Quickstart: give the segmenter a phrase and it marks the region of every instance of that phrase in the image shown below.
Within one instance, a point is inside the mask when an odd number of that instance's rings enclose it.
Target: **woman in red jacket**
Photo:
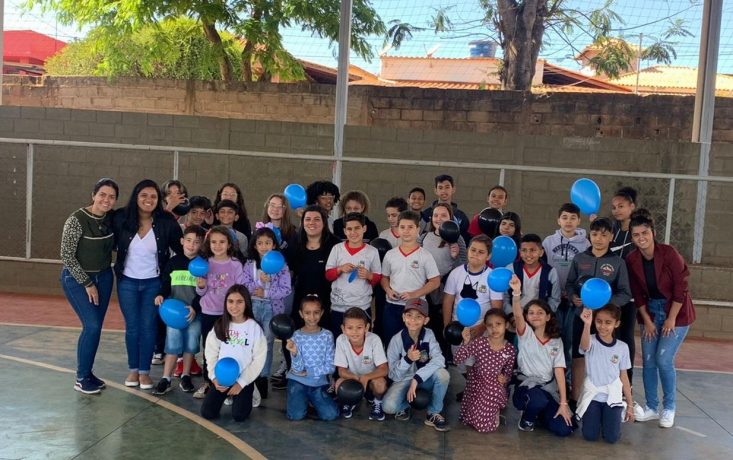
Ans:
[[[637,249],[628,255],[626,259],[633,298],[638,308],[642,337],[643,377],[646,401],[646,406],[636,414],[636,421],[659,420],[659,427],[668,428],[674,426],[676,383],[675,357],[695,317],[695,311],[688,289],[689,270],[685,261],[674,247],[655,241],[654,223],[648,211],[641,209],[632,214],[630,226],[631,236]],[[658,409],[657,383],[660,379],[663,391],[663,409],[660,416]]]

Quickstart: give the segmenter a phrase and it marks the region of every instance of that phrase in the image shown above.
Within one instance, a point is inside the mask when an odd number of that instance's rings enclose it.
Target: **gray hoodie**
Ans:
[[[612,295],[610,302],[620,307],[624,306],[630,301],[632,297],[626,265],[623,259],[609,251],[601,257],[594,257],[591,247],[584,252],[579,254],[574,258],[566,284],[566,291],[569,298],[574,295],[581,296],[576,284],[579,278],[586,276],[601,278],[608,282],[612,290]],[[575,315],[579,315],[582,309],[578,308]]]
[[[572,262],[575,256],[586,251],[590,246],[586,231],[581,228],[577,228],[574,236],[569,239],[563,236],[560,228],[553,234],[546,237],[543,242],[543,247],[548,264],[556,270],[558,276],[559,284],[562,288],[563,293],[565,293],[565,287]]]

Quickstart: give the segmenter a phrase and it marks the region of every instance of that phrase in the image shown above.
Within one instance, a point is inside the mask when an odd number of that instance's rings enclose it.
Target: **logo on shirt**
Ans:
[[[413,260],[410,265],[412,269],[418,269],[419,267],[419,262],[417,260]]]
[[[244,337],[240,335],[239,331],[230,329],[228,332],[229,336],[229,340],[226,342],[230,345],[249,346],[249,342],[247,337]]]
[[[615,271],[615,268],[610,264],[602,264],[600,268],[601,274],[605,277],[612,277]]]
[[[611,363],[616,364],[618,364],[620,360],[620,357],[617,355],[613,355],[611,358]]]
[[[364,356],[362,359],[362,364],[366,366],[368,366],[372,365],[373,361],[372,357],[368,356]]]
[[[560,347],[558,346],[553,346],[549,348],[549,352],[550,356],[554,358],[555,357],[560,353]]]
[[[488,291],[487,286],[483,284],[480,284],[478,288],[478,292],[484,294]]]
[[[419,362],[421,363],[425,363],[429,361],[430,359],[429,355],[428,350],[422,349],[424,350],[420,350],[420,355]]]

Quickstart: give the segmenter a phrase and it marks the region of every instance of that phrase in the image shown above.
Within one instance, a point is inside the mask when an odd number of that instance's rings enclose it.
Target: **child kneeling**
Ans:
[[[444,398],[448,388],[450,377],[445,367],[445,361],[438,343],[432,331],[424,327],[429,321],[427,302],[423,299],[411,299],[406,302],[402,316],[405,327],[391,339],[386,353],[389,364],[389,376],[393,383],[384,396],[384,412],[395,415],[395,419],[405,421],[410,419],[410,403],[415,397],[418,388],[423,388],[431,393],[431,399],[427,409],[426,425],[434,427],[438,431],[448,431],[449,428],[445,419],[441,414]]]

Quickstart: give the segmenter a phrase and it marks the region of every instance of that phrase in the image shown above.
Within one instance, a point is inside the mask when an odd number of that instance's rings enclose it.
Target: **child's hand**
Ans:
[[[408,300],[417,297],[414,292],[404,292],[400,294],[399,295],[399,299],[407,301],[405,300]]]
[[[362,385],[363,386],[365,391],[368,389],[369,378],[365,376],[359,376],[358,380]]]
[[[206,287],[206,278],[202,277],[197,277],[196,280],[196,284],[199,289],[202,289]]]
[[[519,278],[516,274],[513,274],[509,284],[511,289],[514,293],[521,292],[521,282]]]
[[[507,384],[509,380],[510,379],[506,376],[502,374],[499,374],[497,378],[498,382],[503,386]]]
[[[450,251],[450,255],[452,259],[456,259],[458,257],[459,253],[459,247],[457,243],[454,243],[449,246]]]
[[[223,393],[225,393],[230,389],[227,387],[221,386],[216,379],[213,379],[212,382],[213,383],[216,390]]]
[[[270,282],[271,281],[271,277],[263,272],[261,272],[259,276],[260,281],[265,284]]]
[[[186,318],[189,324],[193,322],[196,317],[196,313],[194,309],[190,306],[186,306],[186,307],[189,311],[189,313]]]
[[[210,226],[212,225],[214,221],[214,218],[213,211],[210,209],[206,211],[205,216],[205,222]]]
[[[467,345],[471,340],[472,336],[470,329],[471,328],[465,328],[465,326],[462,332],[463,344],[463,345]]]
[[[242,390],[242,389],[241,385],[237,382],[230,388],[227,394],[230,396],[235,396],[239,394]]]
[[[633,403],[629,404],[628,404],[624,418],[625,422],[634,422],[635,420],[634,410],[633,407]]]
[[[257,297],[264,298],[264,289],[259,287],[255,289],[254,294]]]
[[[592,312],[591,310],[587,308],[583,308],[583,309],[580,316],[581,319],[585,325],[591,325],[592,323],[593,317]]]
[[[556,418],[561,415],[567,426],[572,426],[572,415],[567,404],[568,403],[561,403],[554,417],[552,418]]]
[[[413,379],[412,379],[406,397],[407,395],[407,400],[408,402],[412,402],[416,395],[416,391],[418,384],[417,380]]]
[[[372,273],[363,266],[359,266],[358,269],[358,278],[361,279],[366,280],[370,280],[372,276]]]
[[[163,302],[164,300],[163,296],[159,295],[157,296],[156,296],[154,300],[154,304],[157,306],[160,306]]]
[[[394,300],[398,300],[400,297],[398,293],[392,289],[390,288],[386,288],[385,291],[387,298],[387,299]]]
[[[186,196],[180,193],[172,193],[165,197],[166,208],[165,206],[166,211],[171,211],[185,200]]]
[[[338,271],[343,274],[345,273],[349,273],[355,269],[357,267],[353,264],[349,263],[346,263],[338,267]]]
[[[298,352],[297,347],[295,343],[292,339],[288,339],[286,343],[286,349],[290,352],[292,356],[296,356]]]
[[[409,359],[414,362],[415,361],[419,360],[419,359],[421,355],[419,348],[418,350],[416,345],[414,345],[408,350],[407,355],[408,359]]]
[[[577,307],[581,307],[583,304],[581,299],[577,295],[573,295],[571,301],[572,299],[572,303]]]

